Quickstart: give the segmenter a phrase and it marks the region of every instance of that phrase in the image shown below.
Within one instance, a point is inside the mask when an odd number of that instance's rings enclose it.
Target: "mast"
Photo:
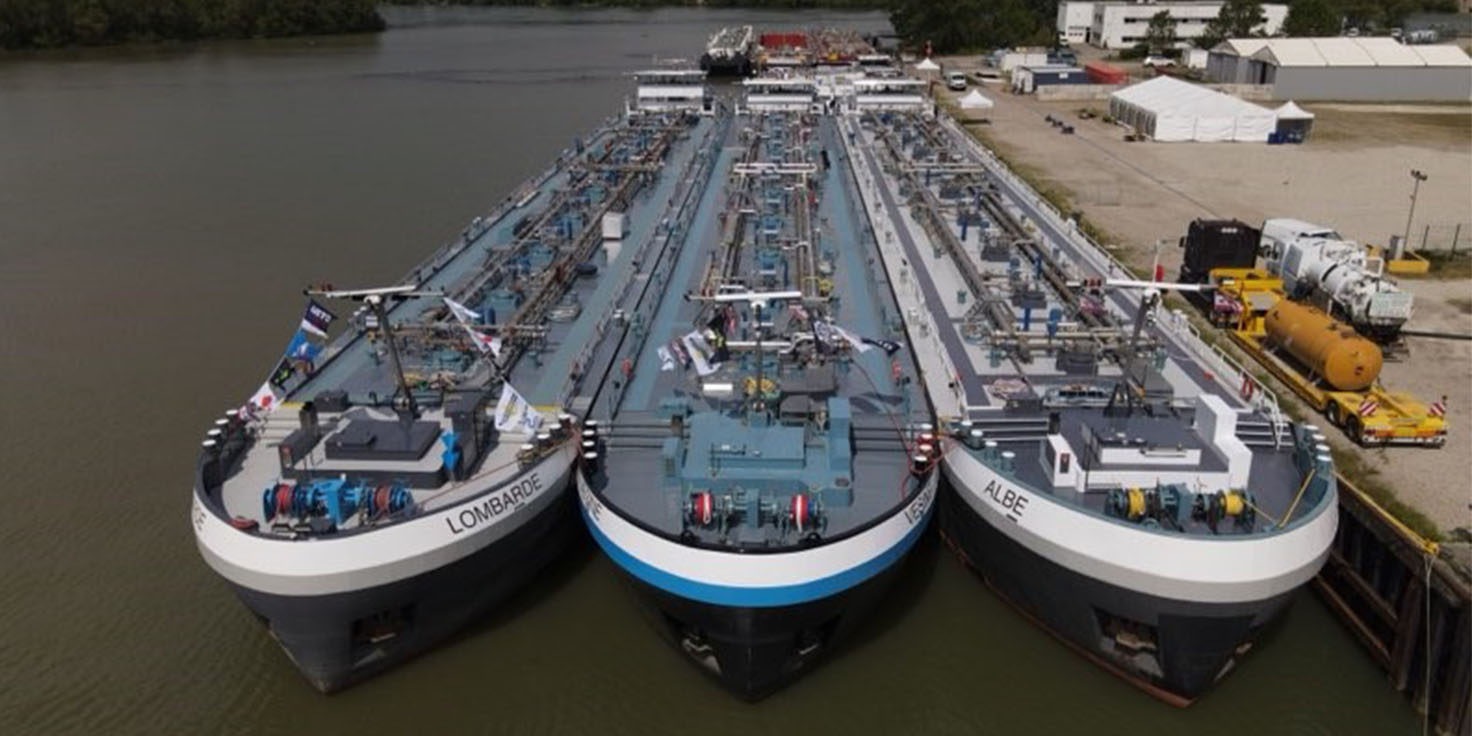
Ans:
[[[400,391],[404,394],[409,417],[417,418],[419,414],[417,405],[406,379],[388,315],[386,301],[387,297],[442,297],[444,292],[437,290],[420,290],[417,285],[351,290],[315,289],[309,288],[303,291],[308,296],[316,296],[329,299],[347,299],[364,302],[374,313],[388,344],[391,364],[398,384],[396,394]]]
[[[385,336],[389,351],[392,368],[398,383],[398,389],[404,395],[409,416],[416,418],[419,416],[418,407],[405,377],[395,339],[382,296],[374,295],[366,298],[367,302],[377,316],[379,325]]]

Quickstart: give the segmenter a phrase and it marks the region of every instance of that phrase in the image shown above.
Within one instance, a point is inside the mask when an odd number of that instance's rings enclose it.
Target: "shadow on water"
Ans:
[[[904,561],[898,575],[888,591],[884,593],[875,607],[866,614],[866,619],[855,629],[851,638],[830,655],[829,664],[837,664],[847,656],[875,642],[905,624],[920,604],[931,585],[939,566],[949,552],[940,541],[936,519],[932,518],[929,527],[921,535]]]

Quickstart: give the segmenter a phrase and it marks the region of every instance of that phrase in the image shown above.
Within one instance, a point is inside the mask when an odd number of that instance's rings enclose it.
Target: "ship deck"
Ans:
[[[780,356],[813,339],[813,327],[794,313],[822,314],[852,335],[904,344],[897,307],[863,219],[834,118],[758,113],[733,117],[707,152],[712,162],[708,183],[677,204],[667,219],[678,224],[679,241],[640,264],[653,286],[643,301],[629,300],[624,309],[642,328],[638,338],[620,338],[619,361],[592,404],[591,413],[603,426],[606,439],[604,501],[647,527],[669,535],[693,534],[705,542],[767,547],[788,542],[775,526],[745,525],[726,534],[688,527],[683,520],[689,493],[709,490],[719,494],[742,488],[779,497],[807,489],[823,500],[827,537],[861,528],[897,507],[913,490],[904,433],[931,416],[907,349],[892,356],[872,345],[832,353],[798,367]],[[738,302],[723,308],[689,295],[711,295],[713,283],[759,291],[800,289],[803,273],[826,282],[822,298],[806,288],[804,298],[787,300],[760,317],[769,324],[759,371],[780,390],[782,412],[840,412],[829,397],[846,400],[853,440],[818,431],[813,423],[755,420],[742,410],[758,375],[754,306]],[[676,357],[683,337],[706,326],[718,314],[731,355],[706,375]],[[684,440],[673,475],[666,460],[678,437]],[[770,164],[791,165],[788,173],[758,169]]]
[[[299,538],[389,524],[491,491],[564,442],[567,430],[556,417],[588,372],[575,369],[586,347],[607,329],[620,289],[627,289],[639,252],[603,241],[603,214],[619,213],[630,223],[625,243],[651,240],[694,156],[693,138],[711,127],[686,116],[648,116],[607,125],[562,154],[554,165],[506,198],[492,214],[475,218],[457,238],[410,271],[402,281],[423,293],[385,306],[394,346],[419,412],[404,414],[387,335],[363,309],[337,322],[348,326],[322,352],[315,366],[300,365],[286,384],[287,399],[220,437],[217,477],[205,480],[205,497],[218,514],[264,532]],[[544,427],[493,430],[488,413],[504,380],[541,409]],[[502,339],[499,356],[480,352],[439,296],[444,295],[480,313],[472,328]],[[283,494],[276,514],[264,501],[267,490]],[[333,513],[338,504],[374,513]],[[335,479],[345,480],[347,489],[326,488]],[[459,452],[444,451],[453,437]],[[394,514],[384,511],[393,496]]]
[[[1157,310],[1132,334],[1141,313],[1142,288],[1102,288],[1088,297],[1058,289],[1060,282],[1075,287],[1089,279],[1126,279],[1130,276],[954,125],[914,114],[888,113],[845,121],[845,137],[855,158],[860,189],[898,290],[938,415],[958,436],[979,431],[972,447],[958,441],[951,451],[971,453],[992,466],[1007,452],[1009,472],[1019,481],[1057,501],[1103,515],[1113,489],[1174,484],[1201,494],[1244,488],[1265,517],[1277,518],[1296,505],[1295,522],[1319,512],[1333,478],[1316,477],[1299,499],[1307,469],[1323,450],[1317,430],[1273,423],[1271,406],[1240,395],[1241,373],[1195,338],[1184,316]],[[1066,451],[1090,468],[1084,479],[1061,477],[1049,458]],[[1182,512],[1173,531],[1201,536],[1223,533]],[[1123,450],[1101,452],[1099,438],[1123,437],[1140,459]],[[1221,421],[1235,427],[1230,438],[1209,437],[1205,426]],[[1110,358],[1133,350],[1149,356],[1136,364]],[[1108,409],[1108,399],[1121,382],[1134,387]],[[1094,356],[1080,365],[1059,354],[1077,353]],[[1259,522],[1254,531],[1281,527]]]

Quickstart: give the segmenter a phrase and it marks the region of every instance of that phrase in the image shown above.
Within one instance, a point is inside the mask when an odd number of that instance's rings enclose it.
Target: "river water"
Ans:
[[[255,389],[296,324],[305,283],[388,284],[618,107],[631,89],[626,73],[657,57],[692,56],[712,29],[739,20],[773,28],[833,24],[882,28],[885,16],[804,12],[441,9],[392,11],[392,29],[378,36],[0,56],[0,552],[0,731],[7,733],[393,733],[421,729],[457,733],[993,733],[1390,734],[1415,732],[1420,723],[1346,631],[1307,593],[1274,636],[1214,691],[1187,711],[1159,704],[1087,663],[1006,608],[933,539],[923,543],[900,585],[854,645],[788,690],[752,707],[725,695],[655,637],[607,562],[585,543],[497,615],[455,641],[381,678],[329,698],[315,693],[197,555],[188,520],[190,474],[199,437],[211,420]]]

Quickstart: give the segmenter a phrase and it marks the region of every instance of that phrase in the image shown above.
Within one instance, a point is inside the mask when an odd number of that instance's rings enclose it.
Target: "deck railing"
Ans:
[[[1157,321],[1192,353],[1212,368],[1218,378],[1229,377],[1231,382],[1217,381],[1226,389],[1245,394],[1247,382],[1251,382],[1253,391],[1244,400],[1268,417],[1274,428],[1275,447],[1279,441],[1277,437],[1286,423],[1278,397],[1218,346],[1204,340],[1197,329],[1181,312],[1160,310],[1167,316]],[[1050,202],[1041,196],[1030,184],[1013,173],[1010,168],[947,116],[941,122],[956,138],[965,142],[994,176],[1007,182],[1012,190],[1028,197],[1035,209],[1043,214],[1058,231],[1082,246],[1086,256],[1094,259],[1101,272],[1131,275],[1132,271],[1111,252],[1079,229],[1071,218],[1066,217]]]

